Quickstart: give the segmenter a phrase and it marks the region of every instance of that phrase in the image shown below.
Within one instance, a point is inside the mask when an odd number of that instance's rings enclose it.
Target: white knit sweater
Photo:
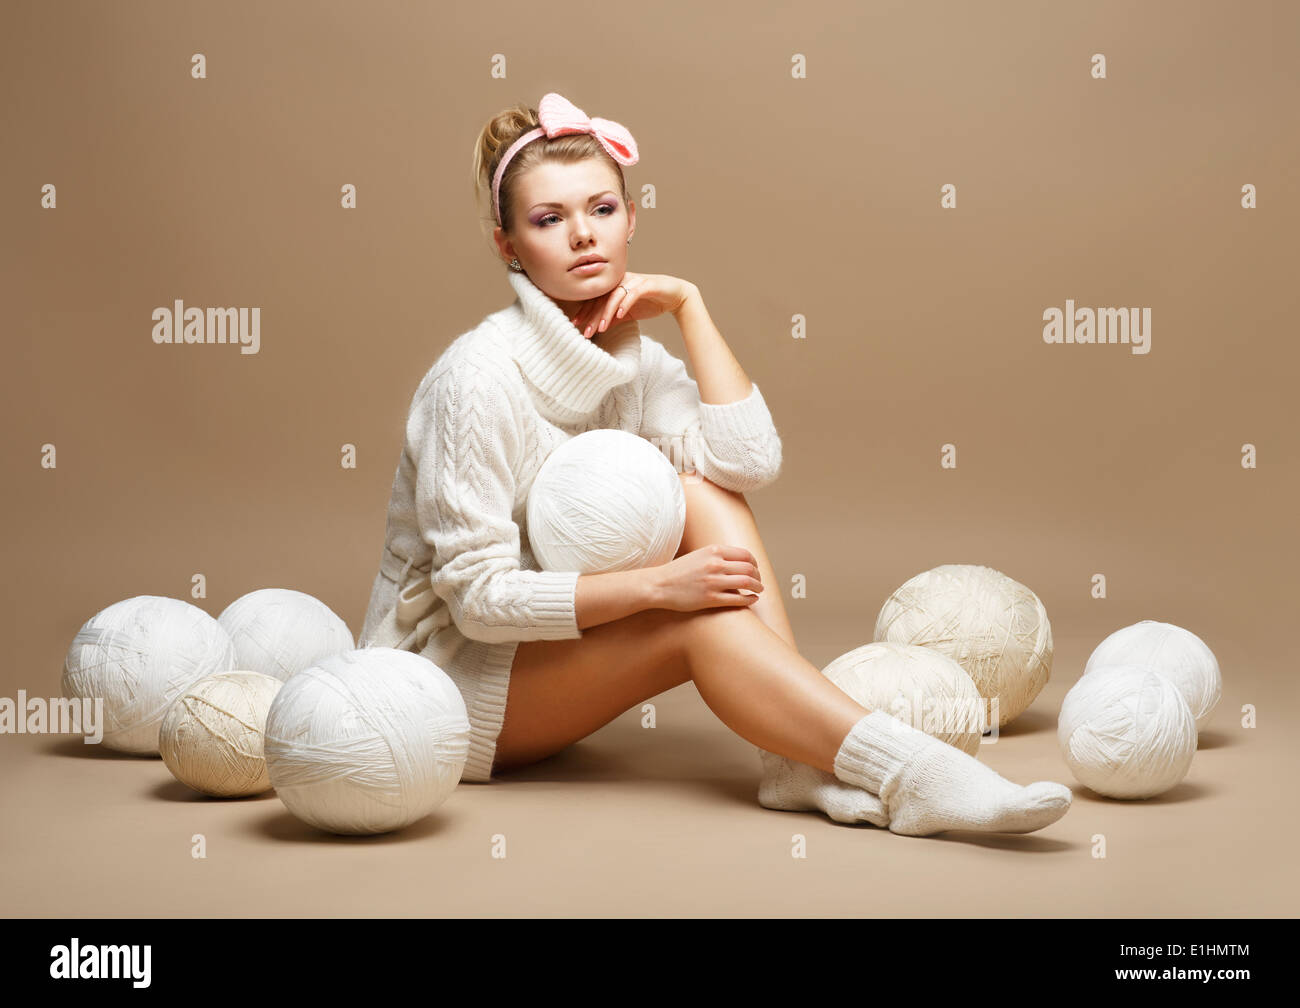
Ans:
[[[756,383],[746,398],[729,404],[704,404],[682,361],[640,330],[635,319],[619,322],[592,341],[585,339],[557,305],[521,272],[508,272],[518,300],[456,338],[429,369],[414,393],[388,511],[384,548],[358,645],[398,647],[422,654],[448,673],[461,691],[471,719],[471,745],[462,781],[489,781],[505,710],[511,665],[519,641],[580,638],[575,609],[576,572],[541,571],[527,539],[526,503],[535,475],[550,451],[566,440],[590,429],[616,428],[650,438],[680,471],[694,469],[719,486],[746,493],[775,481],[782,464],[782,442]]]

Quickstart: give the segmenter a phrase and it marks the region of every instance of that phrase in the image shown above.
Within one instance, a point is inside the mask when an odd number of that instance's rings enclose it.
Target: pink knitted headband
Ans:
[[[549,92],[539,101],[538,116],[541,126],[523,134],[508,149],[496,168],[492,189],[494,215],[498,225],[502,225],[499,202],[499,187],[507,164],[517,151],[529,142],[543,136],[551,138],[566,134],[591,133],[617,163],[626,166],[635,165],[639,158],[636,144],[630,132],[619,123],[598,117],[590,118],[582,111],[558,93]]]

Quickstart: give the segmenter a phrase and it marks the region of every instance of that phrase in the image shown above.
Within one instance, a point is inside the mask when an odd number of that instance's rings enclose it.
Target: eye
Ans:
[[[607,202],[599,205],[595,208],[597,211],[602,210],[608,211],[605,213],[599,215],[601,216],[609,216],[616,213],[616,205]],[[541,218],[537,222],[538,226],[546,226],[548,221],[553,217],[558,219],[558,214],[550,213]]]

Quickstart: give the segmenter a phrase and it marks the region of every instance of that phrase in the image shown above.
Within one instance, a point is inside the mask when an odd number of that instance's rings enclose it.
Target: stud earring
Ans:
[[[517,258],[513,258],[509,264],[510,268],[514,270],[519,272],[523,272],[523,269]]]

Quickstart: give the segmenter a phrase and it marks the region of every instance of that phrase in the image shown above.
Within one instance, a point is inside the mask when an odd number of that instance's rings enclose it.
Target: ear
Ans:
[[[503,257],[503,261],[507,263],[512,259],[516,257],[513,251],[511,242],[508,240],[502,227],[498,226],[493,231],[493,239]]]

